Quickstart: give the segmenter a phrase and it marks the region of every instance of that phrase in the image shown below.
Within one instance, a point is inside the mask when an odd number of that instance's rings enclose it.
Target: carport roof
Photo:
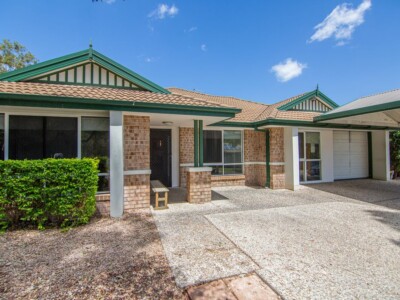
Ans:
[[[391,126],[399,127],[400,119],[400,89],[394,90],[377,94],[360,98],[354,101],[321,115],[314,118],[315,121],[320,122],[338,122],[342,123],[345,121],[348,123],[353,123],[368,122],[373,123],[375,118],[380,117],[380,121],[386,123]]]

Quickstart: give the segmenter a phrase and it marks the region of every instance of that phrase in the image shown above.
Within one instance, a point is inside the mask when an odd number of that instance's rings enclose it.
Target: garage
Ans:
[[[334,180],[347,179],[365,178],[369,177],[368,145],[368,132],[358,131],[334,131],[333,134],[334,174]]]

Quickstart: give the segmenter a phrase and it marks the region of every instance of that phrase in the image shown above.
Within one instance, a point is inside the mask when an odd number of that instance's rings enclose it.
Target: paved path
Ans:
[[[330,299],[359,298],[400,299],[400,212],[397,208],[400,202],[400,182],[388,183],[369,180],[359,180],[304,187],[296,192],[246,188],[220,188],[215,190],[214,199],[219,199],[203,205],[192,205],[185,203],[171,205],[169,210],[154,212],[164,248],[178,285],[183,287],[237,275],[255,272],[286,299],[300,299],[317,298]]]

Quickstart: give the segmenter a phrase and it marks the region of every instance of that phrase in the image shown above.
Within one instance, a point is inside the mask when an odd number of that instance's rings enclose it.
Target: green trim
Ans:
[[[256,128],[266,126],[285,126],[302,127],[325,128],[350,129],[373,130],[399,130],[399,127],[375,126],[352,125],[344,124],[322,123],[317,123],[309,121],[292,120],[280,119],[268,119],[254,123]]]
[[[345,111],[337,112],[332,111],[331,113],[322,115],[314,118],[314,121],[322,121],[331,120],[339,118],[348,117],[366,114],[371,113],[380,112],[388,110],[396,109],[400,108],[400,100],[397,100],[392,102],[374,105]]]
[[[91,48],[81,51],[57,58],[23,68],[2,74],[0,74],[0,81],[24,81],[34,77],[37,77],[43,74],[65,68],[69,66],[89,61],[93,61],[100,66],[107,69],[140,87],[153,92],[166,94],[170,94],[170,92],[158,85],[134,72],[96,51]]]
[[[292,108],[301,103],[308,100],[312,97],[316,97],[318,98],[333,108],[336,108],[340,106],[320,91],[318,89],[307,93],[300,97],[294,100],[279,107],[278,106],[278,110],[285,111],[292,109]]]
[[[368,132],[368,160],[369,174],[369,178],[372,178],[373,176],[373,166],[372,149],[372,133],[370,132]]]
[[[83,109],[108,110],[144,112],[162,113],[186,115],[213,116],[232,118],[239,110],[223,107],[208,107],[172,104],[162,104],[156,103],[109,100],[92,99],[84,98],[63,97],[32,95],[20,95],[4,93],[0,93],[0,105],[15,106],[42,107],[70,108]]]
[[[208,125],[209,126],[213,126],[230,127],[235,127],[252,128],[256,128],[255,123],[253,122],[238,122],[226,121],[223,121]]]
[[[88,64],[83,64],[82,67],[82,83],[85,84],[86,84],[86,65]]]
[[[194,167],[198,167],[199,165],[199,148],[198,125],[198,120],[194,120]]]
[[[266,130],[266,187],[270,188],[270,137],[269,130]]]
[[[74,67],[74,82],[76,85],[77,81],[77,67]]]
[[[204,154],[203,143],[203,120],[199,120],[199,167],[203,167]]]
[[[0,75],[0,80],[4,81],[17,81],[25,79],[39,75],[60,68],[59,65],[64,65],[64,67],[72,64],[77,62],[75,61],[82,61],[87,60],[87,54],[88,50],[85,50],[77,52],[71,54],[32,65],[19,69],[1,74]]]

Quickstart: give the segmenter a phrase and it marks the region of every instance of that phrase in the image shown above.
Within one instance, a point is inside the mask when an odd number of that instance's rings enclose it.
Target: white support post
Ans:
[[[372,167],[373,179],[383,180],[386,181],[390,180],[390,159],[389,136],[389,131],[372,131]]]
[[[285,169],[285,189],[295,190],[299,185],[299,167],[298,134],[298,127],[284,127],[284,147]]]
[[[121,217],[123,213],[124,201],[124,167],[123,160],[124,162],[123,141],[123,113],[119,111],[110,111],[110,217]]]

